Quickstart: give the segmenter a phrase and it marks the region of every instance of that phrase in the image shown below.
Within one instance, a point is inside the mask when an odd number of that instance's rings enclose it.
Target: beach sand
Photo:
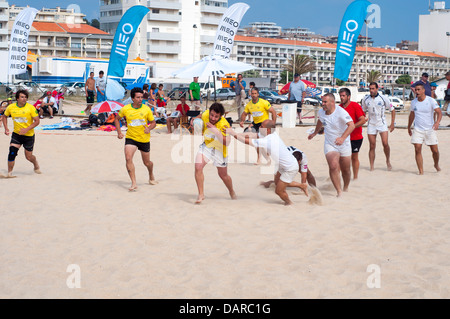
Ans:
[[[152,131],[151,156],[158,185],[148,185],[148,174],[137,152],[134,160],[139,188],[137,192],[128,192],[130,182],[125,167],[123,140],[118,140],[116,132],[84,131],[37,131],[35,152],[43,173],[37,176],[21,150],[16,162],[15,179],[0,179],[1,232],[0,251],[0,298],[450,298],[450,234],[448,189],[450,148],[450,130],[438,131],[442,172],[435,173],[429,147],[423,148],[425,176],[418,176],[412,146],[406,130],[397,128],[390,136],[392,171],[387,171],[379,138],[374,173],[368,170],[368,141],[364,141],[360,154],[361,166],[359,180],[351,182],[349,191],[338,199],[328,177],[328,168],[323,152],[323,135],[307,141],[307,126],[291,129],[279,128],[279,133],[287,145],[296,146],[305,152],[323,198],[323,206],[309,205],[306,195],[291,195],[296,189],[288,189],[294,206],[285,207],[273,190],[259,186],[260,181],[271,179],[268,168],[253,165],[256,151],[247,147],[242,148],[248,159],[245,163],[230,163],[229,169],[238,199],[232,202],[213,165],[205,167],[206,200],[200,205],[193,205],[197,195],[193,162],[177,163],[180,159],[172,155],[182,143],[163,128]],[[9,139],[1,129],[0,146],[2,162],[0,172],[5,175]],[[69,288],[67,281],[72,275],[70,265],[79,265],[81,288]],[[370,285],[377,274],[373,269],[379,269],[379,289]],[[398,117],[397,123],[406,125],[407,114]],[[43,119],[42,124],[51,124],[59,119]],[[191,149],[193,158],[198,147],[197,139]],[[442,124],[450,124],[446,117]]]

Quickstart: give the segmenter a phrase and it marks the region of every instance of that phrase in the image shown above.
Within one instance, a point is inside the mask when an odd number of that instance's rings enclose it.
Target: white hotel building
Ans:
[[[279,79],[283,66],[294,53],[312,56],[316,62],[316,71],[301,76],[306,79],[320,85],[329,85],[333,79],[336,46],[332,44],[290,40],[242,36],[238,35],[235,39],[232,58],[239,61],[252,64],[258,68],[262,76]],[[376,70],[382,73],[382,83],[392,84],[401,74],[409,74],[413,80],[418,80],[423,72],[428,72],[430,76],[442,77],[450,69],[446,57],[433,53],[368,47],[366,56],[366,48],[358,47],[356,51],[353,66],[347,83],[357,86],[361,80],[365,80],[366,70]]]
[[[139,57],[146,60],[157,61],[176,62],[184,64],[190,64],[211,53],[218,25],[223,14],[228,8],[228,0],[100,0],[100,28],[109,33],[114,34],[121,17],[131,7],[135,5],[145,5],[151,10],[143,20],[130,48],[129,57]]]

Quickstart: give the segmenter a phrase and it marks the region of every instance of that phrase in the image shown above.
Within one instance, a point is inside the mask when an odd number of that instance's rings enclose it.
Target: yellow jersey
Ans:
[[[132,104],[128,104],[121,109],[118,113],[120,117],[125,117],[126,119],[128,129],[125,137],[141,143],[148,143],[150,140],[150,133],[146,134],[144,131],[148,123],[154,121],[154,117],[152,112],[150,108],[142,103],[140,108],[133,108]]]
[[[261,123],[268,119],[269,119],[269,109],[271,108],[271,104],[267,101],[263,99],[260,98],[257,103],[253,103],[252,99],[246,106],[244,111],[248,114],[251,114],[253,118],[253,122],[256,124]]]
[[[9,105],[4,112],[5,117],[11,116],[14,124],[14,132],[19,135],[20,130],[24,128],[28,128],[33,122],[33,118],[37,117],[39,116],[38,112],[34,106],[28,103],[26,103],[23,107],[19,107],[16,103],[12,103],[14,104]],[[24,136],[34,136],[34,129],[30,129]]]
[[[208,129],[206,125],[209,121],[209,110],[206,110],[202,115],[203,126],[203,130],[202,130],[204,138],[205,145],[209,148],[213,148],[218,150],[222,152],[225,159],[227,156],[227,146],[220,141],[218,139],[215,134]],[[226,129],[230,127],[229,122],[222,116],[218,122],[214,126],[221,132],[224,137],[228,136]]]

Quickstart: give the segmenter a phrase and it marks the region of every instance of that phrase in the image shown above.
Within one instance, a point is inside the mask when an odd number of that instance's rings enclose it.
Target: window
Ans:
[[[160,12],[160,10],[158,9],[152,9],[152,13],[157,14],[161,13]]]
[[[159,32],[159,28],[154,28],[156,27],[152,28],[152,32]]]

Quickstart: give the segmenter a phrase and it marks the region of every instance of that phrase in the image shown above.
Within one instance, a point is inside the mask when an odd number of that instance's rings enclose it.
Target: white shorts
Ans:
[[[432,129],[427,131],[422,131],[414,129],[412,134],[411,141],[412,144],[422,144],[424,143],[424,141],[427,146],[436,145],[438,144],[438,141],[436,131]]]
[[[227,167],[227,161],[228,161],[227,157],[223,157],[223,153],[221,151],[214,149],[216,148],[211,148],[207,147],[205,143],[202,143],[199,148],[199,150],[197,154],[202,154],[208,161],[212,161],[214,166],[217,167]]]
[[[372,125],[370,123],[367,127],[367,134],[370,135],[375,135],[378,133],[387,132],[388,130],[387,124],[376,125]]]
[[[352,151],[351,144],[347,142],[344,142],[344,144],[340,145],[325,143],[324,146],[324,151],[325,155],[330,152],[337,152],[339,153],[341,157],[348,157],[352,155]]]
[[[289,184],[294,181],[296,174],[297,176],[298,170],[299,169],[293,169],[291,170],[279,170],[280,175],[281,173],[280,180],[282,181],[288,184]]]

